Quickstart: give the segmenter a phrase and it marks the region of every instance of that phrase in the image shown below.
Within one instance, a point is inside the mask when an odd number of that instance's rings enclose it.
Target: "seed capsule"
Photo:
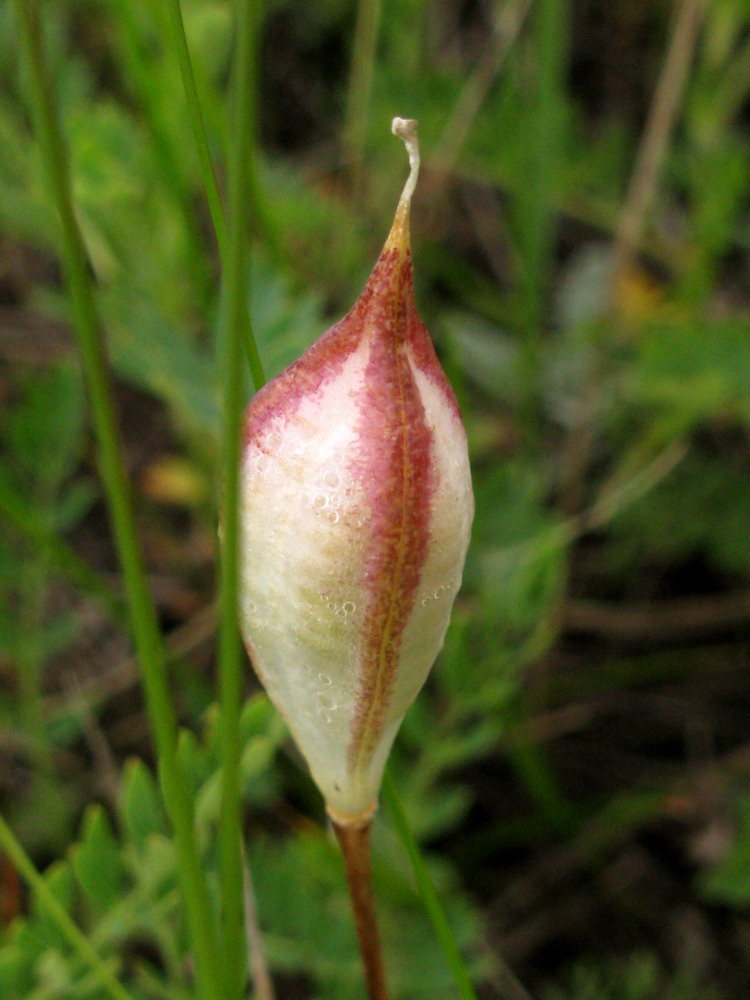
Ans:
[[[241,624],[249,655],[268,694],[286,720],[332,813],[345,817],[357,817],[374,809],[386,758],[404,714],[421,687],[443,643],[452,605],[460,584],[474,511],[466,439],[457,404],[414,303],[409,228],[410,203],[419,167],[415,122],[394,118],[393,131],[405,140],[412,167],[385,246],[363,291],[351,311],[286,370],[256,394],[246,411],[241,484],[242,548]]]

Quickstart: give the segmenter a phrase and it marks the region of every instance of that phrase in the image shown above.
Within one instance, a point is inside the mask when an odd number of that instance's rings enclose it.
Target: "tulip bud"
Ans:
[[[350,818],[368,815],[374,808],[385,762],[404,713],[418,693],[443,643],[452,605],[460,584],[474,511],[466,439],[457,404],[414,304],[408,213],[419,165],[415,123],[395,118],[392,129],[405,140],[412,167],[385,246],[363,291],[351,311],[286,370],[257,393],[246,411],[241,479],[242,557],[241,623],[249,655],[272,701],[284,716],[333,815]]]

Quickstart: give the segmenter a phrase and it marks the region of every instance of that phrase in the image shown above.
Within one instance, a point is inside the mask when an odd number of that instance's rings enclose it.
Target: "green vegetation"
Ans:
[[[750,812],[748,799],[750,599],[750,273],[748,269],[750,10],[744,0],[651,0],[610,6],[547,0],[248,4],[226,0],[21,0],[0,5],[0,814],[0,996],[12,1000],[231,1000],[247,993],[268,1000],[263,964],[283,1000],[361,998],[361,974],[340,860],[316,793],[240,652],[233,613],[237,412],[255,385],[279,372],[352,305],[386,235],[405,172],[401,143],[388,135],[393,114],[419,119],[424,170],[412,212],[417,301],[462,404],[471,445],[478,508],[472,550],[443,654],[399,735],[372,847],[389,980],[395,1000],[523,996],[511,968],[536,1000],[745,1000],[750,989]]]

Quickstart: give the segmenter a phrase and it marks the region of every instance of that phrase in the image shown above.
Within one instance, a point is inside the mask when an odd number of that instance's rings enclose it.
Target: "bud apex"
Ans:
[[[394,119],[393,130],[405,140],[412,166],[388,239],[363,292],[350,312],[291,366],[256,394],[246,412],[241,491],[242,543],[241,623],[250,658],[272,701],[283,714],[332,813],[356,818],[374,807],[387,755],[405,712],[419,691],[442,644],[462,573],[474,511],[465,434],[456,401],[414,304],[408,214],[419,164],[415,122]]]

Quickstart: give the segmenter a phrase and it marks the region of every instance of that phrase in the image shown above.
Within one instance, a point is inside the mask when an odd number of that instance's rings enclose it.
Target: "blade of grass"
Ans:
[[[33,780],[37,780],[39,774],[48,774],[52,769],[53,755],[43,711],[43,687],[45,652],[44,627],[48,611],[49,559],[44,551],[35,558],[24,559],[17,572],[19,601],[17,622],[19,633],[14,655],[20,721],[21,727],[28,739],[34,771]]]
[[[452,173],[481,108],[499,72],[508,53],[515,43],[529,11],[531,0],[513,0],[513,2],[498,6],[495,13],[492,36],[489,46],[464,84],[430,159],[430,167],[445,175]]]
[[[221,259],[225,266],[229,250],[226,220],[210,151],[200,99],[187,42],[180,0],[168,0],[168,10],[173,43],[178,57],[182,79],[188,105],[194,139],[198,153],[202,176]],[[246,299],[241,327],[247,360],[256,391],[265,383],[265,376],[255,342]],[[251,172],[249,190],[256,220],[262,222],[262,230],[268,244],[271,231],[266,212],[262,207],[255,168]],[[255,162],[253,127],[250,148],[251,163]],[[255,86],[251,95],[253,121],[255,117]],[[256,22],[254,52],[257,47],[257,25],[260,14],[256,11]],[[276,253],[276,242],[270,239],[271,249]]]
[[[202,289],[208,290],[210,276],[192,201],[192,193],[180,146],[181,138],[173,126],[170,115],[174,112],[159,99],[163,92],[164,61],[160,44],[147,44],[140,22],[143,16],[143,4],[134,4],[129,0],[111,0],[110,5],[113,16],[115,51],[123,66],[123,79],[129,87],[146,124],[155,164],[161,177],[162,196],[173,201],[183,221],[183,230],[188,242],[187,262],[190,268],[189,280]],[[155,42],[163,34],[156,25],[153,32]]]
[[[399,837],[410,861],[419,893],[443,951],[447,963],[453,975],[459,996],[464,1000],[477,1000],[477,994],[474,989],[469,973],[425,863],[411,829],[394,781],[388,769],[385,770],[382,788],[383,797]],[[529,994],[502,960],[497,956],[502,980],[505,990],[504,1000],[532,1000]]]
[[[226,226],[223,220],[217,224],[215,210],[222,211],[210,152],[202,107],[207,104],[205,87],[201,88],[204,100],[200,98],[198,81],[189,51],[180,0],[168,0],[168,9],[163,8],[161,0],[149,0],[162,17],[166,15],[172,40],[176,50],[193,132],[197,147],[200,165],[219,246],[222,251],[222,239],[219,235],[220,228],[223,232],[226,247]],[[257,157],[253,148],[253,155],[245,165],[248,176],[252,228],[274,261],[282,264],[282,249],[259,177]],[[253,7],[256,26],[253,59],[257,62],[257,48],[259,44],[262,15],[262,0],[255,0]],[[254,117],[257,86],[253,86],[250,96],[252,100]]]
[[[368,117],[368,111],[372,90],[382,0],[359,0],[352,54],[352,60],[346,104],[343,134],[345,158],[352,177],[352,188],[356,194],[360,188],[361,182]]]
[[[251,347],[251,373],[256,386],[263,382],[263,372],[250,325],[247,300],[248,236],[248,217],[251,200],[251,180],[247,167],[253,156],[256,127],[255,102],[257,33],[258,23],[255,5],[244,0],[235,0],[235,40],[231,85],[231,130],[227,155],[228,181],[228,241],[222,276],[221,301],[222,305],[219,343],[223,393],[222,470],[223,506],[220,579],[219,664],[222,731],[222,800],[219,829],[221,868],[220,879],[222,956],[224,996],[228,1000],[240,1000],[247,971],[245,957],[240,780],[240,717],[242,693],[242,647],[239,630],[239,482],[244,391],[243,344]]]
[[[515,215],[518,232],[517,251],[518,312],[523,342],[524,377],[522,387],[522,401],[529,419],[523,423],[530,428],[532,439],[538,430],[538,370],[542,325],[551,283],[551,271],[556,240],[559,181],[563,166],[563,140],[565,77],[567,61],[567,29],[569,18],[569,0],[537,0],[529,24],[534,58],[534,79],[529,91],[527,142],[524,154],[527,182],[519,192]]]
[[[411,864],[418,890],[456,984],[459,995],[463,1000],[478,1000],[466,966],[414,836],[399,797],[397,789],[389,770],[385,770],[382,788],[383,797],[400,839]]]
[[[0,816],[0,846],[29,886],[39,902],[53,919],[73,950],[79,955],[83,962],[91,968],[101,987],[114,1000],[132,1000],[131,996],[117,979],[112,970],[99,955],[56,898],[42,875],[37,869],[3,818]]]
[[[225,219],[215,171],[208,141],[204,118],[188,46],[181,9],[180,0],[168,0],[167,5],[173,46],[177,54],[190,117],[193,134],[199,158],[203,182],[218,246],[222,259],[226,256],[227,246],[227,237]]]
[[[14,0],[13,6],[27,73],[32,110],[51,197],[59,218],[61,254],[68,284],[75,330],[79,342],[98,440],[98,460],[108,499],[111,520],[125,583],[133,637],[142,671],[151,726],[157,745],[161,786],[174,831],[187,916],[194,951],[200,996],[206,1000],[223,1000],[219,986],[217,942],[208,888],[196,842],[191,805],[176,754],[177,730],[165,668],[164,649],[140,551],[127,474],[124,466],[103,331],[96,306],[85,250],[74,212],[67,156],[60,129],[53,88],[43,53],[38,0]]]

